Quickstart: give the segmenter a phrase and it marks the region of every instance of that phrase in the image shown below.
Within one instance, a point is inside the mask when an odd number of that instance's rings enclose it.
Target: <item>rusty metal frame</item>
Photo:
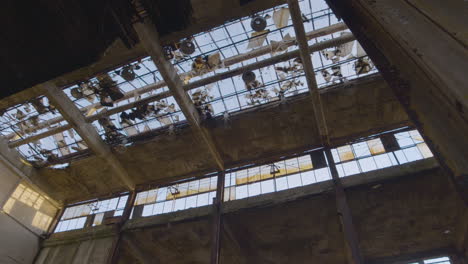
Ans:
[[[223,221],[222,216],[224,199],[225,171],[223,171],[218,173],[218,180],[217,184],[216,197],[213,202],[213,215],[212,230],[211,249],[211,253],[210,264],[219,264],[221,252],[221,237],[222,223]]]

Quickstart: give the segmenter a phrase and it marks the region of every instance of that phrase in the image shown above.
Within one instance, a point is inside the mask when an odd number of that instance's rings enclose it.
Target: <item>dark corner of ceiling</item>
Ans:
[[[130,0],[36,0],[24,2],[20,1],[5,1],[0,9],[0,22],[2,26],[0,33],[0,71],[2,75],[2,87],[0,91],[0,99],[14,94],[38,84],[55,78],[64,74],[89,65],[96,62],[114,41],[119,38],[130,48],[137,43],[138,39],[132,28],[131,19],[134,13]]]
[[[133,29],[132,22],[136,13],[131,0],[36,0],[25,3],[21,1],[5,1],[0,9],[0,21],[2,28],[0,35],[0,69],[2,76],[2,86],[0,90],[0,99],[14,94],[31,87],[80,68],[88,66],[98,61],[115,40],[121,39],[127,48],[132,48],[139,41],[136,33]],[[161,35],[166,35],[172,32],[183,30],[191,24],[193,10],[190,0],[141,0],[151,17]]]
[[[142,4],[147,11],[161,36],[167,35],[167,34],[185,29],[191,24],[192,20],[192,16],[193,10],[191,0],[141,0]]]
[[[256,1],[254,0],[239,0],[240,7],[241,6],[242,6],[250,3]]]

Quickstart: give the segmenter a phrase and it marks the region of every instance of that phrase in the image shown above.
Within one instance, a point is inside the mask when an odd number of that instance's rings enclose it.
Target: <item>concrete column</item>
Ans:
[[[376,65],[397,96],[415,125],[420,131],[441,165],[454,179],[458,189],[466,203],[468,200],[468,74],[467,24],[468,19],[466,15],[467,3],[459,0],[435,1],[405,0],[327,0],[336,14],[344,20]]]

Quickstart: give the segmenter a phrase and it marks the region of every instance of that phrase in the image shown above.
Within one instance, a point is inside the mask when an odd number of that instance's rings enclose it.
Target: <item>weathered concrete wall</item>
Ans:
[[[72,264],[79,264],[83,263],[90,264],[103,264],[107,263],[112,246],[116,237],[115,230],[110,226],[99,226],[85,230],[77,230],[61,233],[52,234],[54,235],[43,243],[42,248],[36,259],[35,264],[59,264],[63,263]]]
[[[361,248],[366,259],[372,259],[411,254],[443,248],[454,248],[457,238],[457,226],[462,220],[459,215],[464,208],[460,207],[461,199],[454,191],[451,183],[438,167],[434,168],[427,161],[419,162],[419,173],[415,168],[405,167],[404,172],[413,172],[395,179],[396,169],[386,176],[384,170],[368,174],[373,180],[357,187],[347,187],[346,192],[357,229]],[[225,215],[221,256],[223,263],[309,263],[312,258],[319,263],[345,263],[346,259],[343,235],[335,207],[334,193],[330,190],[331,184],[324,182],[318,185],[299,188],[273,194],[245,199],[232,202]],[[129,224],[123,239],[130,240],[142,249],[138,254],[124,243],[120,249],[119,263],[133,263],[144,254],[146,258],[152,258],[161,263],[206,263],[209,258],[210,248],[209,240],[211,217],[208,216],[210,208],[192,209],[191,218],[187,218],[189,212],[174,214],[171,222],[171,216],[157,216],[135,220]],[[304,196],[299,194],[306,188],[318,188],[323,193]],[[289,202],[279,202],[274,198],[283,195],[299,195]],[[345,179],[346,185],[353,184],[352,176]]]
[[[225,126],[223,120],[215,120],[207,124],[227,166],[249,163],[264,158],[314,147],[320,145],[320,139],[316,133],[315,122],[312,113],[311,100],[305,93],[292,98],[284,104],[274,103],[232,115],[229,127]],[[323,91],[323,101],[332,139],[339,141],[351,136],[367,135],[375,131],[398,127],[408,123],[408,118],[385,82],[378,76],[372,76],[327,89]],[[142,144],[136,144],[128,148],[125,153],[116,153],[117,157],[138,185],[161,181],[170,181],[177,177],[197,176],[216,170],[216,166],[213,162],[207,147],[196,140],[190,128],[184,128],[177,131],[176,137],[165,134],[156,137]],[[112,179],[110,170],[101,159],[94,156],[71,163],[70,167],[62,170],[42,169],[37,176],[52,190],[51,195],[64,200],[75,201],[84,200],[123,190],[123,185]]]
[[[26,229],[4,213],[0,213],[0,263],[5,264],[31,264],[39,249],[39,243],[40,241],[38,237]]]
[[[107,238],[92,239],[69,244],[59,245],[42,249],[35,263],[36,264],[63,264],[61,263],[78,264],[84,263],[89,264],[105,264],[110,254],[113,241],[113,237],[109,237]]]
[[[463,218],[468,212],[449,179],[444,175],[433,158],[344,178],[343,182],[358,233],[360,245],[365,258],[370,260],[415,254],[443,248],[454,249],[459,238],[460,228],[463,224]],[[235,201],[225,204],[224,226],[222,232],[222,263],[309,263],[311,259],[321,263],[346,263],[344,238],[336,210],[332,181],[326,181],[307,186]],[[210,255],[211,207],[207,206],[168,214],[130,220],[125,226],[119,250],[119,264],[137,263],[145,259],[154,261],[148,263],[207,263]],[[109,225],[84,230],[55,234],[46,243],[42,255],[52,256],[52,252],[58,251],[72,263],[76,263],[68,257],[82,247],[91,251],[89,239],[100,240],[116,236]],[[102,253],[104,243],[94,250]]]
[[[5,264],[19,264],[17,263],[27,264],[32,263],[33,260],[38,251],[40,241],[37,235],[34,234],[13,218],[2,211],[0,214],[0,263]],[[21,180],[14,175],[0,162],[0,208],[3,208],[4,204]],[[22,214],[28,212],[18,211],[17,215],[21,216]]]
[[[327,0],[331,7],[346,23],[368,54],[392,89],[440,163],[457,182],[457,189],[464,197],[467,204],[468,202],[468,141],[465,136],[468,132],[468,105],[466,68],[468,68],[468,59],[466,31],[466,1],[452,0],[443,1],[391,0],[368,1],[364,0]]]

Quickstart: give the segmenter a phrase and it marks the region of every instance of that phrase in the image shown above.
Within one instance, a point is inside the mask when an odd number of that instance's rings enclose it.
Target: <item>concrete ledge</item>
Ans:
[[[117,233],[114,225],[101,225],[82,229],[56,233],[52,234],[48,239],[43,242],[43,247],[50,247],[59,245],[70,244],[88,240],[109,237],[117,235]]]

